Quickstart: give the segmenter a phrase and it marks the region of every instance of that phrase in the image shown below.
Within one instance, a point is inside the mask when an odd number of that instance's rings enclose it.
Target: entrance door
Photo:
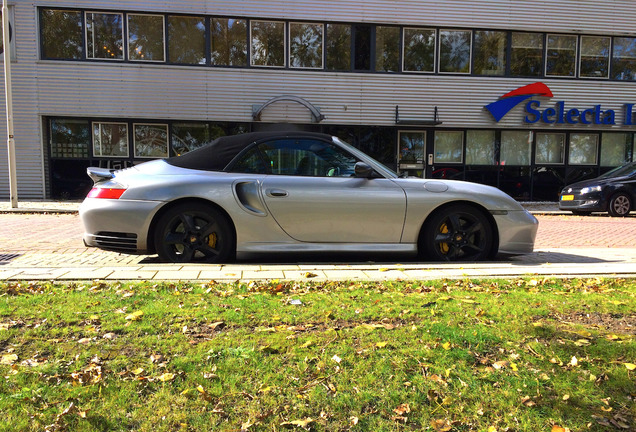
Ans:
[[[426,131],[398,131],[398,171],[400,174],[405,173],[409,176],[419,177],[421,178],[425,177],[425,168],[426,164],[425,160],[426,148]]]

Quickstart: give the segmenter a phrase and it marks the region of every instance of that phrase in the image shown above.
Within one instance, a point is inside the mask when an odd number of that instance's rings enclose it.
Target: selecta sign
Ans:
[[[530,124],[534,123],[579,125],[616,125],[616,112],[611,109],[603,109],[601,104],[583,108],[568,107],[564,101],[559,101],[549,106],[545,105],[539,100],[529,100],[525,105],[525,113],[524,122]],[[535,96],[540,96],[550,98],[554,95],[545,83],[538,82],[519,88],[501,96],[499,100],[485,106],[494,118],[497,123],[516,106]],[[624,114],[623,125],[636,125],[636,117],[633,113],[634,104],[624,104]]]

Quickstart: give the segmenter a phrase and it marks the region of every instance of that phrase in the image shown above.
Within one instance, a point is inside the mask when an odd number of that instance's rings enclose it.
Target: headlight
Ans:
[[[591,186],[593,187],[588,187],[582,188],[580,193],[583,194],[587,194],[593,192],[600,192],[602,188],[600,187],[602,186]]]

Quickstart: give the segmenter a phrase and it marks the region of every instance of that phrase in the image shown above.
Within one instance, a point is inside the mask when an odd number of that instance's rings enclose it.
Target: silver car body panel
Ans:
[[[236,252],[344,251],[415,252],[421,228],[429,215],[439,207],[455,202],[469,203],[489,211],[497,227],[500,254],[522,254],[532,252],[538,224],[536,219],[505,193],[493,187],[461,181],[400,178],[383,166],[356,149],[334,140],[374,168],[384,178],[278,176],[262,174],[244,174],[196,170],[173,166],[162,160],[156,160],[117,172],[112,180],[127,188],[119,200],[87,198],[80,207],[80,213],[85,229],[84,239],[87,246],[101,247],[95,239],[100,232],[131,234],[137,238],[137,253],[147,253],[151,242],[153,218],[165,207],[181,200],[203,200],[213,203],[227,213],[236,230]]]

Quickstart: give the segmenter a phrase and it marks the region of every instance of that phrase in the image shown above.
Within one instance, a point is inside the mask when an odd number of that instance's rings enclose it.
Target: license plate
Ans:
[[[574,195],[562,195],[561,197],[561,201],[573,201],[574,199]]]

